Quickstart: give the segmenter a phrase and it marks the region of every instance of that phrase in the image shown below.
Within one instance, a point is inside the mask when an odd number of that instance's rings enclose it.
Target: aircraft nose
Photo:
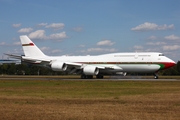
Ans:
[[[172,61],[171,63],[171,67],[172,67],[177,64],[176,63],[176,62]]]
[[[171,62],[166,63],[165,65],[165,69],[172,67],[177,64],[176,63],[176,61],[175,63],[172,59]]]

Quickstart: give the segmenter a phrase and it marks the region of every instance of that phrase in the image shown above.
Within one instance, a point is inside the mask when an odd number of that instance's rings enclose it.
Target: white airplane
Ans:
[[[103,78],[103,75],[118,75],[116,74],[126,75],[127,72],[146,73],[154,73],[154,78],[158,80],[158,74],[157,76],[158,71],[166,69],[171,67],[175,65],[176,63],[172,60],[165,56],[161,53],[155,52],[145,52],[123,53],[115,53],[107,54],[92,56],[48,56],[43,53],[28,37],[24,35],[25,36],[20,36],[20,38],[25,56],[20,56],[9,54],[5,54],[7,55],[14,58],[20,59],[23,61],[30,63],[39,64],[50,68],[54,71],[66,71],[72,74],[72,73],[81,74],[81,78],[84,79],[90,79],[94,76],[99,79]]]

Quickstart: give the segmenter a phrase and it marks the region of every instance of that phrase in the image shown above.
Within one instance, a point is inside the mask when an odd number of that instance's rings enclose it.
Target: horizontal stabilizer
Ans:
[[[30,63],[38,64],[45,63],[49,64],[51,61],[49,60],[41,59],[31,58],[23,56],[22,59],[22,61]]]
[[[10,58],[21,59],[23,57],[21,55],[17,55],[4,53],[6,55],[10,57]]]

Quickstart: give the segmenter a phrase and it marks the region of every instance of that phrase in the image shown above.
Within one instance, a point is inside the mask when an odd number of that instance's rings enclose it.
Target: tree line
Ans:
[[[15,63],[9,64],[5,64],[5,63],[0,65],[0,74],[3,75],[66,75],[69,73],[65,72],[56,72],[51,70],[51,69],[44,67],[34,65],[24,64],[13,64]],[[158,75],[180,75],[180,61],[178,61],[176,65],[173,67],[165,70],[159,71]],[[151,74],[144,73],[140,73],[140,75],[149,75]],[[133,75],[137,75],[137,73],[133,74],[132,72]]]
[[[37,65],[21,64],[15,64],[13,63],[9,64],[3,63],[5,64],[1,64],[0,67],[0,74],[3,75],[60,75],[65,74],[67,73],[60,72],[56,72],[51,70],[51,69],[45,67],[35,66]]]

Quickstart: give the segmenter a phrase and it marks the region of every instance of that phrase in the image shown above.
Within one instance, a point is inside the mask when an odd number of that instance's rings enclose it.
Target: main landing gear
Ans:
[[[83,75],[85,74],[81,75],[81,79],[93,79],[93,75]],[[103,79],[103,75],[96,75],[96,78],[99,79]]]
[[[95,77],[98,79],[103,79],[103,75],[100,75],[100,74]]]
[[[81,75],[81,79],[93,79],[93,75],[83,75],[85,74]]]

